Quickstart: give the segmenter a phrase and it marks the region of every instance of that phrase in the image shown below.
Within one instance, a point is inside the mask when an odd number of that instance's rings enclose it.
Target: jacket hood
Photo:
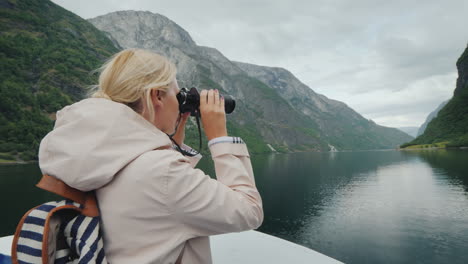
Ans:
[[[39,153],[39,165],[43,174],[51,175],[63,181],[68,185],[82,191],[88,191],[100,188],[110,182],[117,173],[128,164],[143,153],[159,148],[170,148],[172,144],[169,137],[127,106],[123,104],[100,98],[89,98],[66,107],[57,112],[57,119],[53,130],[43,138],[40,144]]]

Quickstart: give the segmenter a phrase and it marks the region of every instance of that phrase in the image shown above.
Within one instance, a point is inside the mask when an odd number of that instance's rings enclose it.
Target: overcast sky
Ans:
[[[452,96],[457,76],[456,61],[466,47],[468,40],[467,20],[468,0],[427,0],[423,1],[377,0],[244,0],[230,1],[214,0],[180,1],[176,0],[90,1],[54,0],[52,1],[84,18],[91,18],[118,10],[143,10],[164,15],[188,31],[197,44],[216,48],[229,59],[261,65],[282,67],[287,69],[313,90],[330,98],[344,102],[365,117],[382,125],[396,127],[421,125],[429,113],[441,103]]]

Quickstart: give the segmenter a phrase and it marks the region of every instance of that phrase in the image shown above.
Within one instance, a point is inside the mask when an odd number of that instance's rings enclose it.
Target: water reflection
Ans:
[[[301,231],[302,235],[299,239],[309,246],[321,249],[324,253],[335,256],[348,263],[428,263],[427,258],[432,259],[430,263],[443,263],[462,252],[467,242],[467,220],[468,214],[466,210],[468,202],[461,187],[451,185],[449,181],[433,174],[432,168],[422,161],[413,161],[382,167],[370,172],[362,174],[355,178],[352,183],[341,189],[328,201],[326,207],[319,216],[310,216],[308,220],[308,226]]]
[[[336,194],[339,189],[349,185],[357,177],[362,173],[369,171],[401,161],[401,153],[393,152],[377,152],[333,153],[331,157],[329,153],[302,153],[283,155],[260,156],[254,158],[254,168],[257,184],[264,200],[264,207],[266,218],[260,230],[267,233],[274,233],[279,236],[296,242],[302,227],[308,224],[310,216],[320,215],[322,210],[327,206],[329,198]]]
[[[264,202],[265,220],[259,231],[278,236],[314,249],[348,263],[468,263],[468,185],[468,151],[429,151],[417,152],[376,151],[372,152],[308,153],[253,156],[252,161],[258,187]],[[36,164],[25,166],[0,167],[0,197],[6,216],[2,217],[3,235],[11,234],[19,218],[29,207],[50,199],[47,194],[32,186],[41,176]],[[204,158],[198,166],[210,175],[214,175],[213,162]]]
[[[448,176],[454,185],[462,185],[466,193],[468,193],[468,172],[467,168],[468,162],[468,150],[433,150],[431,151],[417,151],[405,152],[405,155],[419,157],[432,167],[436,173],[446,175]]]
[[[468,209],[466,172],[468,168],[466,162],[468,152],[390,152],[370,152],[336,153],[331,157],[327,154],[313,153],[282,156],[278,154],[268,166],[259,163],[259,168],[255,171],[258,184],[264,198],[266,218],[261,230],[267,233],[274,234],[317,250],[348,263],[468,263],[468,254],[465,246],[468,242]]]

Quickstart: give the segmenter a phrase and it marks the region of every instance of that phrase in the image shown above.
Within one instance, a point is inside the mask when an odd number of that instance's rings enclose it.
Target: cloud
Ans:
[[[398,127],[399,126],[419,126],[424,122],[428,114],[437,108],[440,103],[450,98],[453,90],[447,94],[447,86],[455,87],[456,74],[450,73],[445,75],[435,76],[414,82],[406,88],[398,91],[388,92],[384,90],[376,90],[366,93],[348,96],[350,102],[350,106],[366,117],[373,120],[377,123],[382,125]],[[392,123],[398,123],[398,125],[392,125]]]
[[[290,1],[254,0],[225,1],[215,0],[183,1],[177,0],[171,1],[145,0],[125,1],[55,0],[58,4],[85,18],[89,18],[119,10],[146,10],[164,15],[177,23],[189,32],[197,44],[216,48],[232,60],[286,68],[314,90],[331,98],[344,102],[365,116],[379,123],[391,126],[416,126],[424,122],[426,116],[444,100],[450,98],[455,87],[456,73],[455,62],[466,47],[468,34],[464,27],[468,8],[468,1],[458,0],[441,2],[436,0],[418,1],[394,0],[363,0],[357,1],[331,0],[294,0]]]

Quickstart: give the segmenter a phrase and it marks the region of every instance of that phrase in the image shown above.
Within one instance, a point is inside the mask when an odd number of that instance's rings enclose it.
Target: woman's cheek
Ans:
[[[179,117],[178,112],[174,112],[176,113],[174,116],[174,127],[177,123],[178,117]]]

